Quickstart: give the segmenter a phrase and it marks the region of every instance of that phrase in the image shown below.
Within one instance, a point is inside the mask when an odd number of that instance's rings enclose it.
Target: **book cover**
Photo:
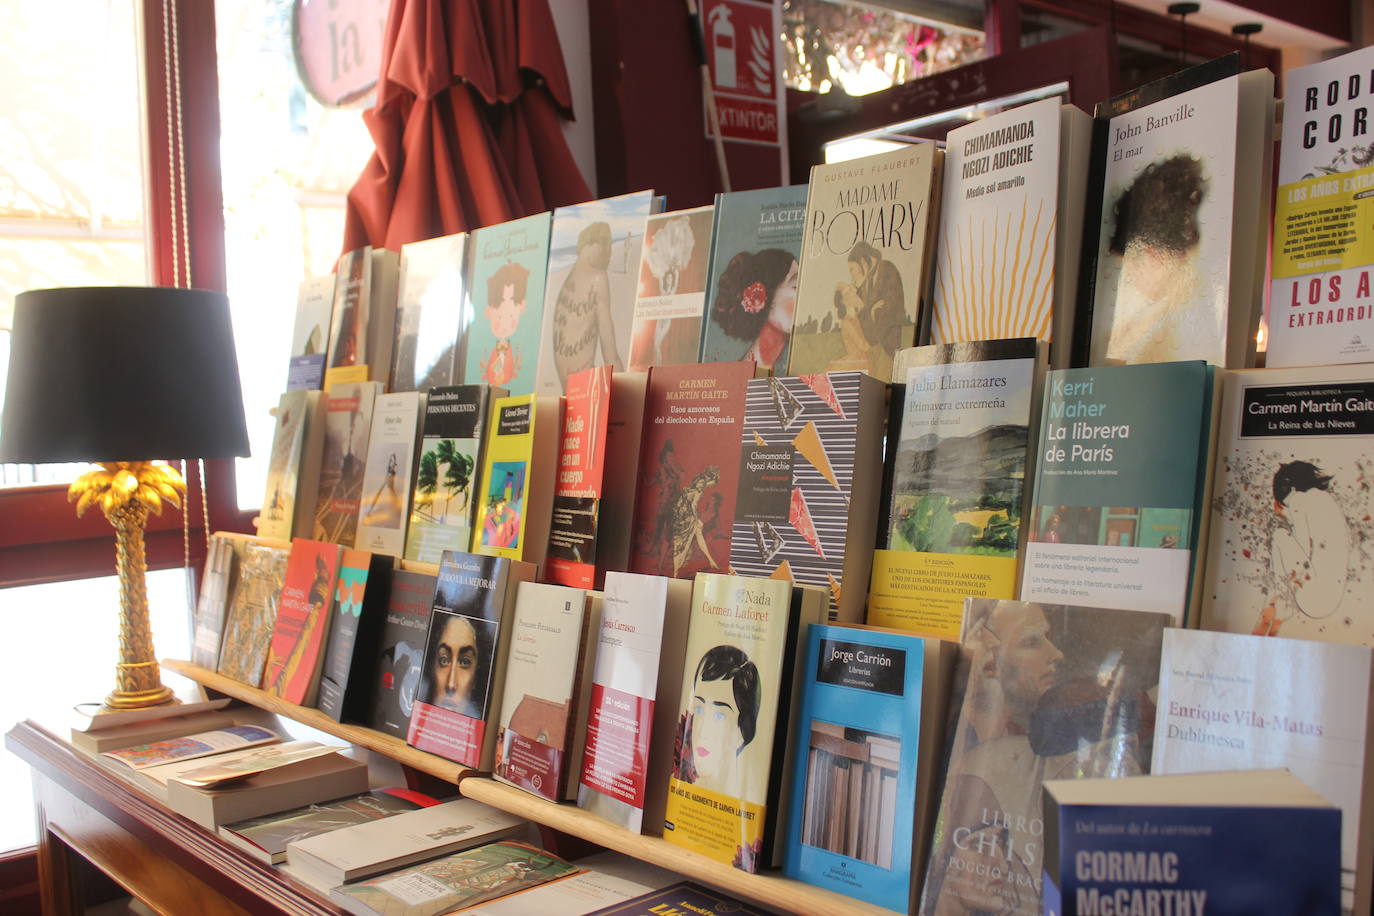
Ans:
[[[735,510],[747,384],[755,373],[754,363],[741,362],[655,368],[650,374],[639,463],[634,529],[636,539],[632,548],[629,572],[689,578],[699,572],[724,572],[728,565]]]
[[[466,323],[464,308],[464,263],[468,234],[451,235],[402,245],[395,337],[389,391],[420,391],[457,384],[461,381],[460,360]]]
[[[795,326],[787,374],[800,375],[840,370],[862,370],[885,382],[890,381],[892,360],[898,349],[913,346],[926,296],[932,234],[928,229],[939,198],[937,151],[934,143],[922,142],[907,148],[845,162],[813,166],[810,179]]]
[[[643,895],[673,882],[678,875],[616,853],[609,852],[577,860],[577,865],[588,870],[467,909],[466,916],[525,916],[529,914],[557,913],[561,916],[583,916]],[[607,864],[613,860],[617,867],[613,871],[607,870]]]
[[[969,599],[960,665],[969,674],[952,739],[920,909],[921,914],[987,911],[1028,916],[1040,913],[1044,843],[1041,792],[1044,779],[1135,776],[1149,770],[1154,712],[1151,696],[1159,680],[1161,644],[1169,615],[1000,600]]]
[[[829,596],[829,619],[859,622],[863,618],[873,550],[881,458],[884,389],[881,383],[862,372],[834,372],[808,376],[755,378],[748,382],[740,449],[740,460],[729,564],[738,575],[784,578],[825,589]]]
[[[1199,361],[1050,371],[1046,379],[1032,509],[1019,596],[1028,601],[1070,601],[1090,606],[1167,611],[1178,621],[1193,620],[1200,589],[1194,587],[1197,558],[1206,541],[1206,494],[1210,480],[1216,426],[1215,381],[1211,367]]]
[[[365,365],[370,357],[366,350],[370,320],[370,304],[372,284],[372,249],[367,246],[342,254],[336,266],[332,314],[329,339],[327,368],[347,367]]]
[[[278,604],[291,547],[249,543],[244,548],[232,601],[227,617],[217,669],[218,673],[255,687],[261,682],[278,609]]]
[[[241,749],[280,741],[280,737],[270,730],[250,725],[234,725],[223,729],[178,737],[106,752],[102,755],[137,770],[169,763],[200,758],[223,751]]]
[[[681,882],[590,913],[586,916],[656,916],[673,913],[693,913],[699,916],[766,916],[767,911],[753,906],[715,890],[690,882]]]
[[[762,368],[775,369],[784,375],[788,363],[790,338],[795,321],[797,287],[806,207],[807,185],[727,193],[718,196],[701,356],[701,363],[752,360]]]
[[[94,731],[82,731],[74,727],[70,733],[70,741],[73,746],[86,753],[94,755],[138,744],[146,744],[171,738],[224,728],[234,724],[233,717],[227,713],[211,709],[187,714],[165,715],[161,718],[126,723],[121,725]]]
[[[547,272],[548,280],[536,387],[540,395],[564,395],[570,375],[601,365],[611,365],[617,373],[625,368],[630,352],[630,339],[646,220],[656,207],[652,189],[611,198],[562,207],[554,210]]]
[[[310,277],[300,282],[288,369],[287,390],[304,389],[317,389],[322,388],[334,297],[335,276]]]
[[[471,540],[471,551],[542,565],[548,550],[556,467],[548,458],[555,454],[561,423],[561,400],[529,395],[493,399],[477,494],[479,501]]]
[[[425,645],[437,580],[434,575],[398,569],[391,575],[383,621],[378,640],[370,648],[373,654],[367,658],[367,667],[362,674],[369,697],[365,722],[378,731],[404,740],[419,691],[423,669]]]
[[[288,540],[297,532],[314,507],[315,492],[309,490],[312,483],[317,485],[323,439],[320,407],[321,393],[313,390],[297,389],[283,393],[273,411],[275,426],[269,460],[265,493],[257,521],[257,532],[260,537]]]
[[[354,546],[363,485],[364,467],[375,401],[383,386],[378,382],[348,382],[331,385],[325,397],[325,430],[319,490],[314,517],[314,540],[328,541],[345,546]]]
[[[1164,631],[1152,773],[1169,774],[1244,769],[1285,768],[1342,810],[1341,839],[1342,911],[1360,913],[1369,911],[1374,860],[1374,829],[1368,803],[1370,784],[1369,748],[1371,649],[1296,639],[1171,629]]]
[[[438,803],[434,798],[407,789],[393,787],[373,790],[367,793],[269,814],[222,826],[218,830],[221,837],[272,864],[285,862],[287,843],[357,824],[370,822]]]
[[[556,584],[587,588],[595,586],[599,559],[597,550],[601,503],[606,467],[606,449],[611,416],[612,370],[609,364],[572,374],[568,379],[549,539],[547,577]]]
[[[351,676],[355,668],[362,668],[368,663],[361,660],[360,645],[374,646],[377,634],[381,631],[392,562],[390,558],[355,549],[342,549],[330,611],[331,620],[321,669],[316,707],[335,720],[365,718],[361,696],[365,690],[363,676],[356,680]]]
[[[409,503],[414,477],[418,427],[425,400],[424,393],[410,391],[391,394],[380,394],[376,397],[364,469],[354,547],[399,558],[403,553],[406,525],[410,515]]]
[[[332,618],[331,611],[342,548],[337,544],[296,539],[292,544],[261,685],[266,692],[298,705],[313,705],[318,689],[320,668]]]
[[[473,522],[479,501],[474,496],[475,479],[482,463],[484,441],[491,398],[505,396],[504,390],[483,385],[430,388],[425,403],[411,512],[405,543],[405,559],[437,564],[444,550],[466,550],[471,542]]]
[[[471,319],[467,335],[464,381],[469,384],[483,383],[508,389],[514,396],[534,393],[538,364],[552,214],[547,212],[476,230],[471,234],[467,294]]]
[[[236,582],[240,554],[246,543],[217,534],[211,537],[206,556],[194,618],[191,662],[210,671],[216,670],[231,596]]]
[[[628,363],[630,370],[643,370],[653,366],[677,365],[697,362],[701,345],[708,265],[715,207],[708,206],[653,215],[648,218],[640,264]]]
[[[297,740],[255,748],[229,754],[218,754],[194,767],[180,771],[168,779],[168,784],[179,783],[195,788],[216,788],[254,776],[330,755],[345,761],[352,768],[360,768],[365,772],[366,764],[338,755],[339,747],[323,745],[312,741]]]

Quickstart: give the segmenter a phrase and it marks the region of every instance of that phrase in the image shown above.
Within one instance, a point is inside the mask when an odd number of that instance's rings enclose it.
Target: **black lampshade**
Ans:
[[[240,385],[227,297],[212,291],[151,287],[87,287],[27,291],[16,296],[3,420],[0,424],[0,462],[35,463],[232,457],[249,455]]]

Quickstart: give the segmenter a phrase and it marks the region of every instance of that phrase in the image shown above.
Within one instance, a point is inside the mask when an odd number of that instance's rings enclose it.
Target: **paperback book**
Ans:
[[[717,891],[691,882],[681,882],[590,913],[586,916],[656,916],[660,914],[691,913],[701,916],[766,916],[768,912]]]
[[[290,550],[290,545],[279,542],[275,544],[248,543],[244,547],[239,572],[227,618],[218,663],[218,673],[252,686],[260,685],[275,623]]]
[[[322,388],[335,288],[335,276],[310,277],[300,283],[288,371],[287,390]]]
[[[412,391],[382,395],[376,397],[364,470],[354,547],[394,557],[402,556],[405,540],[405,527],[410,515],[409,503],[416,455],[417,429],[425,400],[424,393]]]
[[[354,546],[362,492],[365,460],[375,401],[383,386],[378,382],[348,382],[331,385],[325,397],[325,432],[319,489],[314,516],[314,540],[327,541],[345,546]]]
[[[594,587],[597,578],[601,499],[606,481],[607,444],[612,404],[612,368],[608,364],[573,374],[567,381],[562,430],[558,453],[558,472],[555,484],[548,551],[548,578],[556,584],[587,588]]]
[[[469,385],[482,383],[507,389],[514,396],[533,394],[538,367],[540,333],[543,322],[545,288],[552,214],[547,212],[476,230],[471,234],[467,291],[471,321],[467,335],[464,380]]]
[[[368,663],[365,647],[375,646],[383,621],[392,571],[390,558],[355,549],[343,549],[330,610],[331,619],[321,669],[316,707],[335,720],[365,721],[367,717],[366,689],[367,679],[363,672]],[[359,671],[360,677],[353,678],[354,671]]]
[[[367,364],[367,329],[371,318],[372,248],[366,246],[342,254],[336,264],[332,314],[329,336],[327,368],[352,367]]]
[[[336,544],[298,539],[293,541],[261,685],[266,692],[298,705],[313,706],[318,690],[321,666],[332,620],[331,612],[342,548]]]
[[[274,410],[275,428],[268,465],[266,489],[256,524],[259,537],[288,540],[295,536],[308,536],[313,525],[312,516],[319,485],[324,435],[324,414],[322,410],[322,394],[314,390],[297,389],[285,392]]]
[[[223,729],[173,738],[106,752],[102,755],[136,770],[140,770],[173,762],[195,759],[224,751],[241,749],[280,741],[280,737],[270,730],[250,725],[233,725]]]
[[[286,850],[288,843],[346,827],[378,820],[423,807],[435,805],[438,801],[424,794],[400,787],[389,787],[370,791],[366,793],[277,812],[221,826],[217,832],[223,839],[267,863],[276,864],[286,861]]]
[[[702,337],[708,265],[715,207],[708,206],[653,215],[648,218],[640,265],[628,363],[630,370],[644,370],[651,367],[694,363],[698,361]]]
[[[426,640],[437,582],[436,575],[398,569],[391,575],[382,627],[377,641],[361,648],[374,654],[362,657],[366,668],[350,677],[360,677],[366,686],[368,701],[364,721],[377,731],[402,739],[406,737],[415,702],[419,698]]]
[[[239,556],[247,542],[219,534],[210,537],[194,618],[191,662],[210,671],[216,670],[231,597],[234,591],[238,572]]]
[[[401,251],[401,273],[398,297],[395,337],[389,392],[420,391],[457,384],[461,380],[460,361],[467,319],[464,312],[464,264],[468,234],[458,234],[404,244]]]
[[[547,555],[556,473],[555,465],[546,458],[556,453],[561,426],[562,401],[555,398],[527,395],[495,399],[492,404],[490,423],[477,491],[478,503],[471,545],[472,552],[520,560],[542,566]]]

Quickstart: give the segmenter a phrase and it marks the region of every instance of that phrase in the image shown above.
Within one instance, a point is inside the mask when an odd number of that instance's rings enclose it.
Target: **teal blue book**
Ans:
[[[471,319],[464,365],[464,383],[507,388],[512,396],[534,393],[539,360],[552,215],[547,212],[476,230],[471,235],[467,292]]]
[[[1111,366],[1050,371],[1046,377],[1028,538],[1022,569],[1020,598],[1024,601],[1170,613],[1178,627],[1196,621],[1201,594],[1201,554],[1205,545],[1215,445],[1219,390],[1214,368],[1201,361]]]
[[[706,319],[700,362],[727,362],[750,359],[763,368],[777,367],[779,374],[785,374],[795,313],[799,261],[805,220],[807,185],[795,186],[718,194],[706,303]]]

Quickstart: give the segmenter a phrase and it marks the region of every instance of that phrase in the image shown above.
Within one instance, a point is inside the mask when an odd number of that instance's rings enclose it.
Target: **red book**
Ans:
[[[323,657],[323,648],[327,641],[331,608],[342,548],[336,544],[297,538],[293,540],[261,687],[266,691],[298,705],[311,706],[315,703]]]

